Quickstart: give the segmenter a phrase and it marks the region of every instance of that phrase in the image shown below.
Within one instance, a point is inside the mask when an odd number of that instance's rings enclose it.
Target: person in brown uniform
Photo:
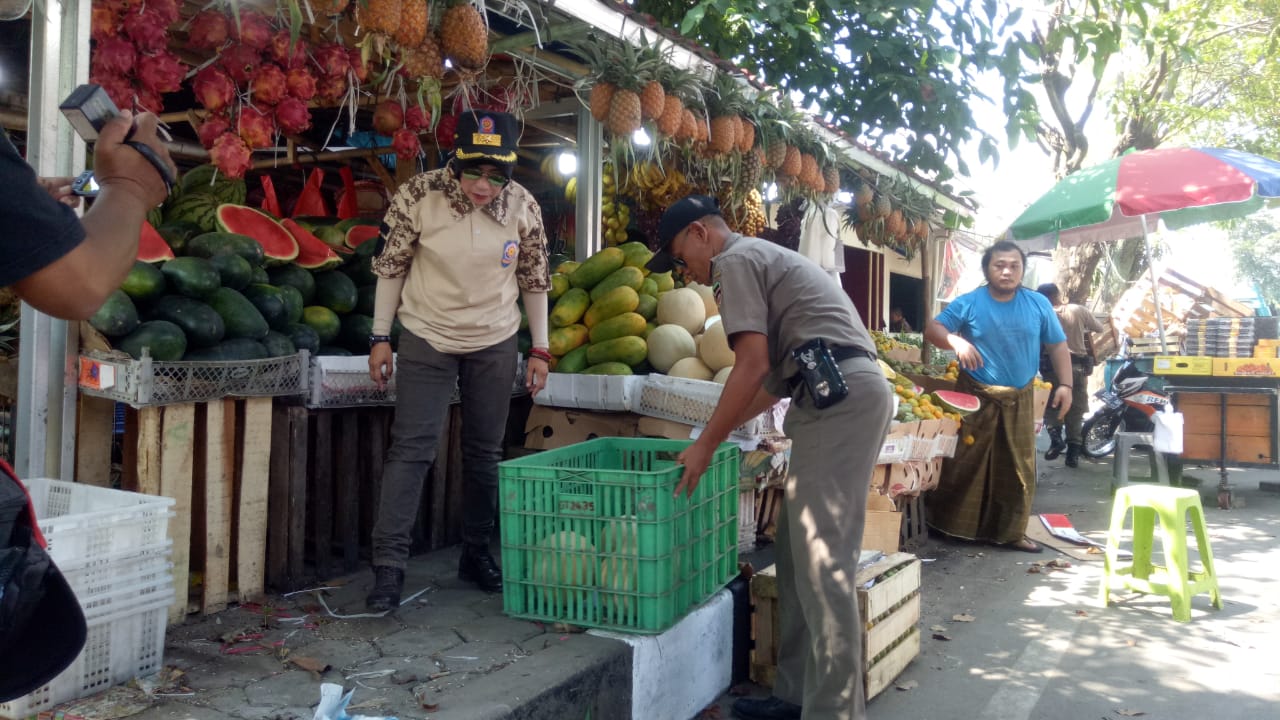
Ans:
[[[1054,408],[1046,408],[1044,420],[1052,444],[1043,456],[1047,460],[1054,460],[1066,451],[1065,466],[1076,468],[1083,449],[1082,426],[1084,413],[1088,406],[1087,385],[1095,363],[1091,334],[1103,331],[1103,327],[1088,309],[1082,305],[1064,302],[1058,286],[1053,283],[1044,283],[1036,291],[1045,296],[1053,306],[1066,336],[1072,371],[1070,379],[1059,379],[1042,360],[1041,375],[1056,386],[1070,386],[1072,393],[1072,405],[1063,419]]]
[[[462,114],[455,132],[455,153],[446,167],[417,175],[397,190],[383,223],[379,250],[371,265],[378,278],[369,364],[371,378],[382,387],[394,371],[390,336],[393,320],[398,317],[404,328],[399,344],[396,412],[381,485],[378,513],[372,536],[374,585],[365,602],[371,610],[386,610],[399,606],[405,567],[425,476],[436,456],[440,433],[455,387],[460,388],[462,408],[463,500],[463,545],[458,576],[492,593],[502,588],[502,575],[488,547],[497,514],[498,469],[517,361],[517,331],[521,319],[516,297],[523,299],[533,341],[525,384],[534,395],[544,387],[548,370],[547,303],[550,275],[540,208],[530,192],[511,180],[519,134],[517,119],[507,113],[476,111]]]
[[[860,619],[854,583],[860,552],[870,478],[891,419],[892,398],[876,359],[873,341],[847,295],[818,264],[777,244],[731,232],[714,198],[694,194],[675,203],[662,216],[659,226],[660,249],[648,266],[656,273],[678,268],[686,278],[711,285],[721,310],[721,321],[737,358],[716,408],[701,436],[678,457],[685,468],[675,492],[693,493],[717,446],[738,426],[784,397],[792,398],[784,429],[792,444],[789,475],[777,535],[777,577],[781,623],[776,683],[771,698],[741,698],[733,705],[734,716],[748,720],[810,718],[851,720],[865,718]]]

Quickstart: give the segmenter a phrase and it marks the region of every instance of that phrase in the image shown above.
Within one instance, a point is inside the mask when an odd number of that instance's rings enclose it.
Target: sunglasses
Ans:
[[[461,177],[466,180],[471,181],[477,181],[483,178],[488,180],[491,186],[495,188],[504,188],[511,180],[503,175],[481,173],[481,171],[472,169],[466,169],[461,172]]]

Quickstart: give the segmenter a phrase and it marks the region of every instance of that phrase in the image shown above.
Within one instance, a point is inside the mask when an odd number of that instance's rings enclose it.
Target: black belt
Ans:
[[[852,346],[832,346],[831,349],[833,359],[838,362],[857,357],[865,357],[873,361],[879,359],[875,352]]]

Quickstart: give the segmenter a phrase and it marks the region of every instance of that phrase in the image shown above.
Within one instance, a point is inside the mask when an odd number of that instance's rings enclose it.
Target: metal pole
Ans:
[[[586,108],[580,108],[578,112],[577,133],[577,186],[575,250],[575,260],[582,261],[603,247],[603,240],[601,224],[603,147],[603,127]]]
[[[1149,274],[1153,289],[1153,296],[1162,354],[1168,354],[1166,338],[1162,315],[1161,303],[1156,275],[1154,271],[1154,260],[1146,222],[1146,216],[1142,215],[1141,220],[1143,239],[1147,258]]]
[[[76,395],[75,364],[78,341],[77,325],[42,314],[24,303],[21,312],[21,340],[19,362],[19,397],[15,430],[15,463],[19,474],[25,477],[55,477],[70,481],[74,473]],[[77,138],[68,123],[62,122],[57,107],[61,99],[88,77],[88,43],[80,40],[90,35],[90,3],[79,0],[48,0],[35,5],[32,15],[27,160],[40,176],[75,176],[85,166],[85,144]]]

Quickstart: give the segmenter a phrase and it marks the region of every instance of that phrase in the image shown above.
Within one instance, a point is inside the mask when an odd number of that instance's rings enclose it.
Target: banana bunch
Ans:
[[[577,182],[576,176],[568,179],[564,191],[564,196],[567,202],[571,205],[576,204]]]
[[[617,192],[616,181],[611,167],[607,165],[602,175],[602,186],[601,225],[605,246],[616,246],[627,241],[627,228],[630,222],[630,208],[626,203],[622,202]]]
[[[565,185],[566,181],[570,179],[560,172],[559,167],[559,152],[553,151],[546,154],[539,166],[540,173],[556,185]]]
[[[648,210],[661,210],[689,194],[692,188],[684,174],[677,169],[665,166],[657,162],[650,160],[634,166],[628,178],[628,189],[638,200],[642,208]]]

